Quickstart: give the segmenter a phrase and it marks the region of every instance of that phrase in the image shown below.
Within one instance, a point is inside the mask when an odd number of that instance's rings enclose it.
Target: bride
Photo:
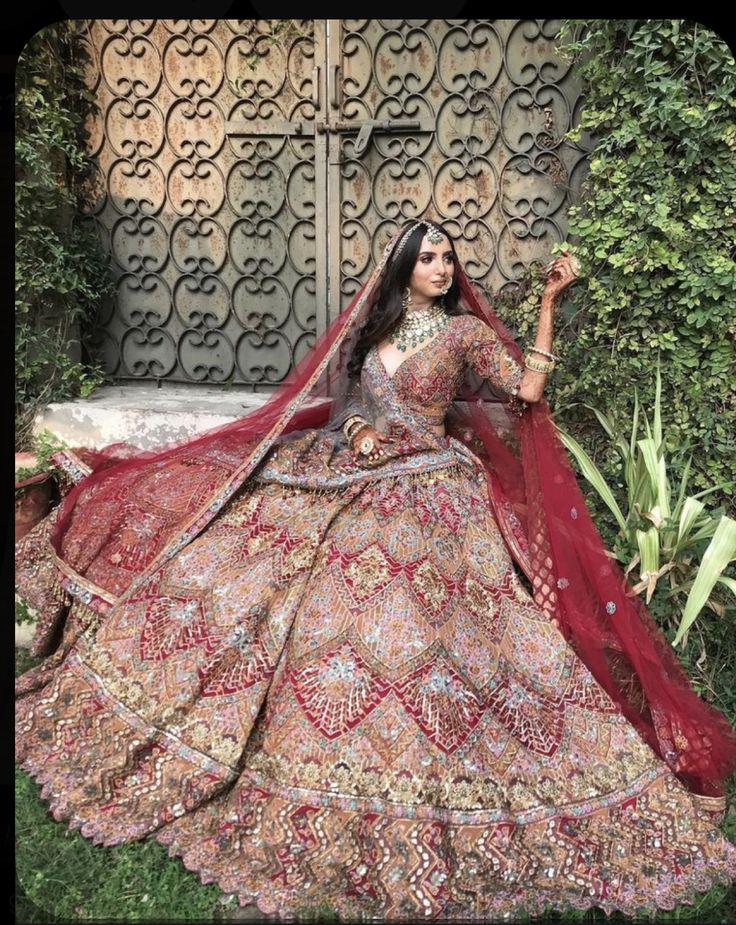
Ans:
[[[154,837],[204,880],[286,919],[306,904],[326,901],[343,917],[395,921],[423,918],[485,919],[593,906],[628,913],[692,901],[694,893],[736,876],[736,851],[717,828],[725,779],[736,765],[736,737],[723,717],[695,695],[669,646],[602,546],[541,394],[557,358],[552,351],[553,301],[576,277],[568,254],[549,264],[537,338],[525,357],[464,273],[447,229],[424,218],[401,227],[385,247],[369,280],[265,405],[238,421],[182,444],[143,454],[124,447],[56,456],[69,484],[60,507],[17,545],[17,591],[39,618],[33,652],[46,658],[16,682],[17,760],[40,784],[55,816],[101,845]]]

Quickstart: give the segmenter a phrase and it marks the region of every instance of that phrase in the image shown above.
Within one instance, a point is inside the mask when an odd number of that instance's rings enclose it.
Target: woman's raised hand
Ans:
[[[351,437],[350,446],[356,461],[363,462],[367,461],[372,462],[380,461],[386,456],[385,452],[381,447],[381,443],[391,442],[391,438],[387,435],[369,425],[365,425]],[[368,437],[372,437],[374,442],[374,449],[367,455],[360,453],[359,446],[361,441]]]
[[[553,297],[557,296],[576,280],[580,271],[579,261],[575,256],[566,251],[545,266],[546,283],[545,288],[545,293]]]

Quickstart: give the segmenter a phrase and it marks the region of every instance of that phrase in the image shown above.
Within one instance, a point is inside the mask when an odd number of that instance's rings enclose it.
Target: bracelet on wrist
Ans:
[[[345,421],[342,426],[342,430],[347,430],[354,426],[357,422],[362,422],[365,420],[359,415],[350,415]]]
[[[367,424],[360,424],[352,429],[347,437],[347,440],[350,444],[356,436],[366,427],[370,425]]]
[[[535,346],[530,348],[530,352],[539,354],[547,358],[552,361],[561,361],[561,357],[558,356],[541,348]]]
[[[538,372],[547,374],[553,371],[556,365],[554,361],[550,360],[541,360],[528,354],[524,358],[525,364],[527,368]]]
[[[345,438],[348,443],[352,441],[353,437],[366,425],[359,424],[349,430],[345,432]]]
[[[343,428],[343,432],[347,441],[350,442],[355,434],[361,429],[367,426],[370,426],[369,422],[362,418],[356,416],[348,420]]]
[[[369,423],[366,419],[356,416],[349,421],[346,425],[346,429],[350,430],[356,427],[365,425]]]

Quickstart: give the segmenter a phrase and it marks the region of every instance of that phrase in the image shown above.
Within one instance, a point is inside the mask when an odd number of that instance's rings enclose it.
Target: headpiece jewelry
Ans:
[[[414,223],[409,228],[397,244],[394,250],[394,257],[398,256],[405,245],[410,235],[420,226],[426,226],[426,236],[429,242],[434,245],[441,244],[445,238],[445,234],[433,224],[426,220],[422,220]]]
[[[445,237],[443,233],[433,225],[427,222],[422,222],[427,228],[426,237],[431,244],[436,245],[441,244]]]

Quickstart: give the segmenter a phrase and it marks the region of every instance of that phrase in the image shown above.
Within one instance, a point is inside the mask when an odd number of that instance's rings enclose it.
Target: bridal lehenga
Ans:
[[[212,476],[212,465],[186,465],[186,453],[125,470],[114,497],[91,485],[83,515],[66,523],[62,541],[50,544],[64,505],[18,544],[18,591],[40,617],[33,650],[48,657],[18,681],[16,742],[19,764],[39,782],[55,816],[97,843],[110,845],[151,836],[207,881],[269,913],[292,919],[304,907],[326,903],[347,919],[399,921],[425,918],[494,920],[551,909],[598,907],[628,913],[692,902],[697,892],[736,876],[736,851],[717,828],[717,801],[693,794],[593,675],[514,560],[518,548],[498,507],[490,504],[487,470],[471,442],[434,433],[468,368],[508,396],[524,371],[490,326],[471,314],[461,314],[389,375],[375,347],[367,354],[360,379],[360,402],[394,439],[381,467],[362,467],[345,444],[337,419],[279,434],[241,481]],[[201,520],[156,547],[162,523],[194,510]],[[66,453],[59,460],[81,493],[89,470],[77,455]],[[127,504],[127,526],[111,532],[108,525]]]

